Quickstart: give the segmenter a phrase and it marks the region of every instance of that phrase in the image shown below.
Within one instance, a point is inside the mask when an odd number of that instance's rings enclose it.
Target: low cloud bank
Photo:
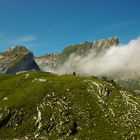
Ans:
[[[59,74],[70,73],[75,72],[81,74],[94,75],[98,76],[116,74],[121,72],[130,73],[139,73],[140,69],[140,37],[136,39],[129,42],[128,44],[124,45],[114,46],[105,51],[103,51],[99,54],[97,56],[95,50],[91,50],[89,54],[86,56],[80,56],[73,54],[72,54],[66,62],[54,72]]]

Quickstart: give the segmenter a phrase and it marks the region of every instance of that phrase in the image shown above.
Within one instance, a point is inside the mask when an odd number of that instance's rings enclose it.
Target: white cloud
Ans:
[[[28,36],[18,37],[20,38],[15,38],[15,41],[13,41],[19,44],[26,43],[27,42],[31,42],[35,40],[37,38],[35,36],[29,35]]]
[[[103,52],[99,55],[95,57],[95,53],[94,50],[90,50],[92,51],[86,56],[85,57],[72,54],[66,62],[59,68],[54,72],[62,74],[65,73],[71,73],[74,71],[80,74],[94,75],[98,76],[107,75],[116,74],[120,72],[126,72],[124,73],[131,72],[133,73],[138,72],[140,75],[140,62],[139,64],[140,58],[140,38],[135,39],[137,40],[133,40],[128,43],[129,44],[124,45],[114,46],[107,50]]]

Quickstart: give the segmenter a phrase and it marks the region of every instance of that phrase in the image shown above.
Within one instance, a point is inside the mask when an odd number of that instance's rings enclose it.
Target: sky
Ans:
[[[118,36],[122,44],[128,43],[131,40],[136,38],[140,36],[140,0],[0,0],[0,51],[3,51],[7,48],[14,45],[21,45],[25,46],[30,50],[37,56],[52,52],[62,52],[63,48],[69,45],[86,41],[93,41],[97,39],[103,38],[107,38],[113,36]]]

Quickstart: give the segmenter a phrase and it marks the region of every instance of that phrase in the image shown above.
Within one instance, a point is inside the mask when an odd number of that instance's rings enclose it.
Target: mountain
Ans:
[[[106,51],[110,47],[119,45],[119,41],[117,37],[112,37],[112,38],[97,40],[93,42],[85,42],[68,46],[60,54],[56,53],[47,54],[40,57],[34,57],[32,53],[23,46],[17,46],[10,48],[4,52],[0,53],[0,73],[7,73],[5,74],[0,74],[0,139],[42,139],[46,140],[65,139],[72,140],[70,139],[79,140],[91,139],[102,140],[123,140],[140,139],[140,99],[139,95],[140,91],[140,80],[136,73],[119,73],[105,77],[81,76],[74,72],[71,74],[59,75],[47,72],[43,72],[39,71],[38,64],[42,70],[47,71],[54,69],[54,70],[59,66],[61,67],[69,58],[73,54],[80,56],[86,56],[93,51],[99,58],[102,50]],[[33,69],[38,71],[31,70]]]
[[[37,57],[35,57],[35,61],[39,66],[42,71],[48,71],[52,69],[56,69],[59,63],[59,54],[57,53],[49,53],[51,54],[47,54],[43,56]]]
[[[79,140],[91,139],[102,140],[125,140],[140,139],[140,100],[139,96],[131,92],[125,90],[116,86],[113,82],[109,82],[97,79],[96,77],[88,77],[69,75],[57,75],[50,73],[31,71],[27,72],[23,72],[15,75],[5,74],[0,74],[0,139],[43,139],[47,140],[64,139],[72,140],[70,139]]]
[[[113,46],[117,46],[119,44],[119,40],[118,37],[113,37],[105,39],[100,39],[93,42],[88,42],[86,41],[82,43],[78,44],[74,44],[69,46],[65,48],[64,49],[60,55],[60,59],[61,63],[65,62],[70,56],[70,55],[74,53],[74,54],[82,56],[84,56],[88,55],[91,50],[95,50],[97,53],[101,52],[101,51],[109,48]]]
[[[39,68],[37,64],[36,63],[33,58],[33,54],[23,46],[16,46],[12,47],[8,49],[4,52],[1,52],[0,55],[0,73],[15,73],[21,71],[30,70],[32,69],[39,70]]]
[[[98,53],[102,51],[100,50],[105,50],[111,47],[112,46],[117,46],[119,44],[119,40],[118,37],[112,37],[110,38],[104,39],[100,39],[93,42],[90,42],[86,41],[82,43],[78,44],[74,44],[69,46],[65,48],[64,49],[61,54],[54,53],[50,54],[35,58],[36,63],[38,64],[41,69],[41,70],[46,71],[51,69],[55,69],[59,66],[61,66],[64,62],[68,60],[68,59],[72,54],[81,55],[79,56],[84,56],[88,55],[91,50],[96,50],[94,51]]]
[[[119,44],[119,40],[118,37],[110,37],[112,38],[100,39],[93,42],[82,42],[84,43],[70,45],[63,50],[60,54],[56,53],[49,54],[39,57],[35,58],[36,63],[37,63],[42,71],[48,71],[58,73],[70,73],[74,72],[74,71],[78,73],[82,68],[83,65],[83,67],[85,66],[84,63],[93,60],[97,60],[97,62],[99,58],[102,58],[108,49],[113,46],[118,46],[118,48],[120,48]],[[117,71],[114,73],[110,71],[102,75],[99,76],[104,77],[105,77],[108,79],[112,79],[120,86],[127,89],[128,90],[137,91],[135,92],[140,93],[140,73],[138,70],[132,71],[128,69],[127,70],[127,65],[126,63],[126,68],[125,70]],[[93,63],[89,63],[90,66]],[[95,53],[95,55],[93,54],[92,56],[92,53]],[[82,61],[82,65],[81,67],[81,63]],[[103,62],[102,65],[104,65]],[[104,64],[107,65],[107,64],[108,63]],[[82,73],[82,74],[86,75],[83,73]],[[74,54],[76,55],[71,55]],[[80,70],[79,68],[80,65]],[[96,65],[95,68],[96,70]]]

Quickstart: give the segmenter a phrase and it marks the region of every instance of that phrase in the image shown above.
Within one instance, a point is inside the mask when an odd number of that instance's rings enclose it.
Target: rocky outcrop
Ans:
[[[36,63],[33,58],[33,54],[28,50],[25,47],[21,46],[16,46],[12,47],[8,49],[4,52],[0,53],[0,73],[16,73],[20,71],[30,70],[35,69],[35,70],[39,70],[39,68],[37,64]]]
[[[52,54],[47,54],[43,56],[39,57],[35,57],[35,62],[39,65],[40,69],[44,71],[52,69],[54,69],[58,66],[59,62],[59,54],[57,53],[50,53]]]

